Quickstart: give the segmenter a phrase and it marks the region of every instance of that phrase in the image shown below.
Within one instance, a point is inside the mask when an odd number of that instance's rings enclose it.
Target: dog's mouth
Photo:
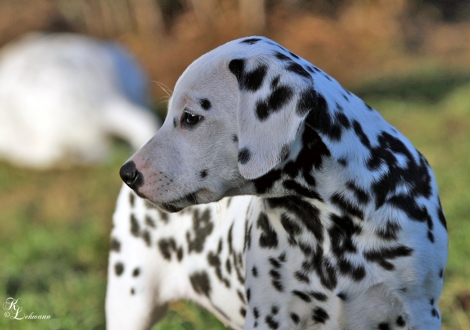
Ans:
[[[174,201],[166,202],[156,202],[149,199],[147,199],[148,203],[153,206],[161,210],[169,213],[173,213],[178,212],[189,206],[193,205],[198,203],[190,203],[186,200],[180,199]]]
[[[173,204],[167,203],[163,203],[165,204],[155,204],[157,208],[158,208],[163,211],[170,213],[175,213],[180,211],[184,209],[186,207],[180,207]]]
[[[186,194],[185,196],[166,202],[161,202],[153,201],[146,197],[143,197],[148,200],[150,204],[158,208],[163,211],[167,212],[172,213],[178,212],[187,207],[193,205],[206,203],[209,202],[205,200],[207,195],[212,194],[209,190],[205,189],[200,189],[192,193]]]
[[[164,202],[152,200],[146,196],[137,192],[139,196],[147,200],[153,206],[163,211],[171,213],[179,212],[185,208],[193,205],[209,203],[218,201],[225,197],[238,195],[242,194],[241,187],[226,189],[221,193],[217,193],[211,190],[206,188],[202,188],[195,191],[187,194],[179,198]]]

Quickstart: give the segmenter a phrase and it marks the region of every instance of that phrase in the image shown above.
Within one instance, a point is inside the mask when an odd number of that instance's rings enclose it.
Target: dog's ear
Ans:
[[[241,175],[248,179],[255,179],[265,174],[282,162],[289,153],[292,145],[300,131],[304,120],[308,112],[319,107],[325,100],[318,95],[313,87],[313,81],[309,72],[292,59],[280,61],[278,56],[263,56],[231,59],[227,68],[237,77],[239,91],[237,117],[238,121],[238,138],[239,142],[238,165]]]

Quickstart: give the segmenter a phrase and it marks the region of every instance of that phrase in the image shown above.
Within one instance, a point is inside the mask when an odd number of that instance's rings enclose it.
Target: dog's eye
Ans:
[[[188,126],[192,126],[198,123],[203,117],[199,115],[196,115],[188,111],[185,111],[182,116],[181,119],[181,124],[184,125]]]

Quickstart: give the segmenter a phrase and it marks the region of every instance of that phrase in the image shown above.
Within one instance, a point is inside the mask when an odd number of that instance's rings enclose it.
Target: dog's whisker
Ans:
[[[171,96],[173,92],[168,86],[161,82],[157,81],[153,81],[153,83],[155,83],[166,93],[168,97],[172,97]]]

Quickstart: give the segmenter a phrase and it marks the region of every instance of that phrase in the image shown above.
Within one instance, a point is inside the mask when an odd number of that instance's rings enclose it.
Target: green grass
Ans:
[[[20,298],[19,304],[27,314],[50,315],[51,320],[10,320],[0,314],[0,329],[105,329],[104,298],[106,283],[107,255],[112,214],[120,183],[117,173],[120,165],[128,156],[128,150],[122,145],[117,144],[109,163],[100,166],[57,171],[37,172],[16,168],[0,162],[0,299],[3,303],[8,296]],[[387,85],[383,80],[356,90],[409,138],[427,158],[433,167],[439,184],[441,198],[447,218],[450,238],[448,266],[446,272],[446,283],[440,304],[445,329],[470,329],[470,312],[463,309],[461,301],[470,296],[470,220],[470,85],[465,79],[437,75],[426,75],[422,80],[414,78]],[[192,330],[202,329],[219,330],[225,328],[207,312],[192,304],[174,303],[163,321],[152,329],[157,330],[177,329]],[[383,81],[387,88],[379,89]]]

